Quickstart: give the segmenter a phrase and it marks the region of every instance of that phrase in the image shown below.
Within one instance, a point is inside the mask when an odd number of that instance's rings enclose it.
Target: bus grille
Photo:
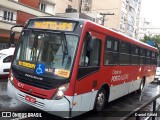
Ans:
[[[35,103],[32,103],[25,100],[25,96],[24,96],[20,94],[18,94],[18,97],[21,101],[29,104],[36,107],[36,108],[43,109],[44,109],[45,105],[44,103],[36,101]]]

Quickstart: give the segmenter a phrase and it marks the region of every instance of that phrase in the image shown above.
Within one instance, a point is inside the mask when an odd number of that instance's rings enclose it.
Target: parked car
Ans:
[[[160,81],[160,67],[157,67],[156,70],[155,81],[156,79],[159,83]]]
[[[0,76],[6,75],[10,74],[9,73],[10,68],[13,55],[15,48],[11,47],[13,48],[11,48],[0,50]]]

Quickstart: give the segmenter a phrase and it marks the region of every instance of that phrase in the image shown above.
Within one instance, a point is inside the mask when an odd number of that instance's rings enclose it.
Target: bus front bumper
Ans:
[[[10,82],[11,81],[8,81],[7,88],[7,92],[9,96],[15,99],[17,99],[25,103],[30,105],[47,112],[54,115],[66,118],[69,118],[70,117],[69,112],[70,108],[69,110],[69,100],[70,102],[72,98],[70,97],[65,97],[67,98],[63,97],[62,99],[58,100],[53,100],[43,99],[27,94],[23,92],[22,92],[14,87]],[[26,96],[29,96],[35,100],[35,102],[33,103],[26,100]]]

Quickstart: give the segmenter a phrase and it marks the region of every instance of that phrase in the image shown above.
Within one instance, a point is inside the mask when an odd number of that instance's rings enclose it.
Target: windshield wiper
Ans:
[[[65,32],[61,32],[61,36],[62,44],[62,50],[63,54],[62,65],[63,67],[64,60],[66,55],[68,55],[68,48],[65,34],[63,33]]]

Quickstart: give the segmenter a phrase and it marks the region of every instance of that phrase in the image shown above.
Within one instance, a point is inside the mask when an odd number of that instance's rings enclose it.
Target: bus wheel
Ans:
[[[142,92],[144,88],[145,82],[144,77],[141,81],[140,86],[138,90],[139,94],[140,93]]]
[[[102,88],[101,88],[98,93],[96,99],[95,104],[95,108],[93,108],[97,111],[102,111],[105,105],[106,97],[106,93],[104,89]]]

